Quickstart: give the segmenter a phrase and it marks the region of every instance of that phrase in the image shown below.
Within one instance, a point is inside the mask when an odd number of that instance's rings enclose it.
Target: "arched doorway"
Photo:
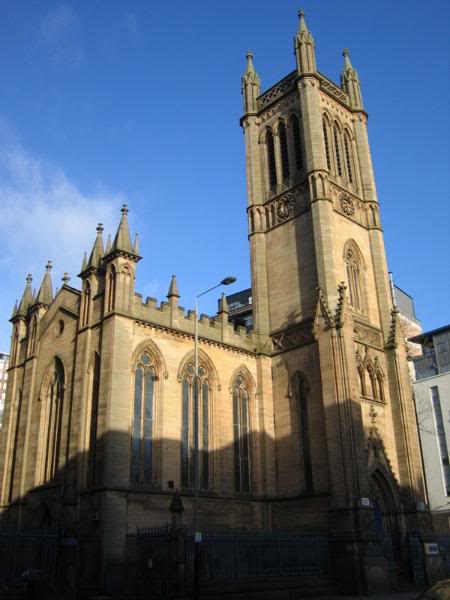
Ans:
[[[382,538],[387,560],[399,561],[401,558],[401,546],[400,533],[398,519],[398,499],[395,494],[385,475],[380,469],[376,469],[372,474],[369,483],[370,493],[373,504],[377,534]]]

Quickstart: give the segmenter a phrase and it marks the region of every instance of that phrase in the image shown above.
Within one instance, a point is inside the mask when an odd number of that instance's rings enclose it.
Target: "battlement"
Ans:
[[[189,335],[195,336],[195,311],[178,305],[177,301],[173,298],[168,301],[161,301],[159,305],[157,299],[148,296],[144,302],[141,294],[135,292],[135,301],[133,309],[133,317],[139,321],[157,326],[175,330]],[[205,314],[200,315],[198,323],[198,332],[199,338],[213,342],[225,344],[249,352],[254,352],[256,348],[256,339],[253,332],[248,333],[245,327],[239,326],[235,328],[234,324],[229,322],[227,313],[220,313],[212,317]]]

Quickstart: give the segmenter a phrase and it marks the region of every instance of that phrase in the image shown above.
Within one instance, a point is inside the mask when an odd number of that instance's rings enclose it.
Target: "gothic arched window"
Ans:
[[[88,323],[90,315],[90,310],[91,290],[91,286],[89,281],[85,281],[84,294],[84,298],[82,321],[82,326],[86,325]]]
[[[98,419],[99,392],[100,378],[100,358],[96,351],[95,353],[89,370],[89,390],[90,412],[89,450],[88,461],[88,483],[92,484],[96,483],[98,478],[97,475],[97,441]]]
[[[333,130],[334,143],[336,160],[337,172],[340,177],[342,177],[342,168],[340,148],[340,133],[336,125],[334,125]]]
[[[383,377],[382,375],[379,371],[376,376],[377,381],[378,395],[378,399],[382,402],[384,402],[384,394]]]
[[[377,401],[378,398],[378,392],[376,384],[376,380],[374,372],[372,368],[368,366],[367,370],[369,378],[370,385],[369,390],[370,397]]]
[[[351,146],[351,141],[347,132],[345,132],[344,137],[344,146],[346,159],[348,179],[350,183],[353,183],[352,153]]]
[[[108,301],[107,305],[108,309],[108,313],[109,312],[115,309],[116,296],[116,270],[114,265],[111,265],[111,269],[108,278]]]
[[[153,437],[154,403],[156,372],[154,362],[150,354],[144,351],[139,357],[134,368],[134,391],[131,433],[131,457],[130,480],[132,484],[151,484],[153,474]]]
[[[34,354],[35,350],[37,334],[37,330],[38,322],[37,317],[38,316],[34,315],[32,320],[31,329],[30,340],[29,349],[29,353],[30,355]]]
[[[301,451],[304,476],[304,487],[306,492],[311,492],[313,489],[313,483],[312,466],[310,437],[309,426],[310,392],[309,386],[304,376],[297,372],[294,374],[292,382],[292,393],[297,410],[299,422],[298,426],[299,438],[299,444]]]
[[[344,257],[346,266],[348,283],[350,304],[357,311],[364,312],[363,272],[362,274],[363,267],[362,260],[359,251],[354,243],[351,243],[347,245]]]
[[[360,393],[361,396],[366,396],[365,376],[364,373],[363,367],[361,365],[357,367],[359,383]]]
[[[64,390],[65,382],[64,369],[60,360],[56,357],[45,391],[45,410],[43,456],[43,482],[52,480],[56,477],[59,465],[64,401]]]
[[[331,162],[330,149],[328,131],[329,128],[327,119],[323,116],[323,123],[322,121],[323,129],[324,142],[326,158],[327,166],[328,170],[331,171]]]
[[[198,438],[199,460],[199,483],[201,489],[210,489],[210,472],[209,449],[210,396],[211,388],[207,370],[201,361],[198,368],[198,379],[196,383],[194,362],[188,362],[184,369],[182,377],[182,412],[180,465],[181,463],[181,487],[186,488],[191,488],[195,486],[194,455],[195,442],[194,437],[194,391],[198,389]]]
[[[250,430],[249,407],[249,393],[244,379],[241,375],[237,375],[232,389],[233,401],[233,417],[234,439],[234,461],[235,491],[239,493],[250,493],[250,465],[251,461],[250,452]]]
[[[296,115],[292,115],[290,122],[292,131],[294,146],[295,163],[297,170],[301,170],[303,167],[303,163],[302,150],[300,129],[299,120]]]
[[[281,159],[282,175],[283,181],[286,182],[289,178],[289,158],[288,149],[286,128],[285,123],[281,121],[278,128],[278,132],[280,144],[280,151]]]
[[[273,134],[271,129],[268,129],[266,133],[267,164],[268,166],[269,188],[272,190],[276,188],[277,182],[277,176],[275,154],[274,139]]]
[[[18,360],[19,346],[19,334],[17,325],[15,325],[14,329],[12,346],[11,357],[11,365],[15,365],[16,364]]]

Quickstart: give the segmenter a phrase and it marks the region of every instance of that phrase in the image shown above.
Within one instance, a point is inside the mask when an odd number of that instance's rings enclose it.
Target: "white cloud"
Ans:
[[[76,275],[80,269],[83,252],[91,249],[96,233],[95,229],[98,222],[105,223],[105,232],[114,233],[120,216],[119,209],[124,200],[121,195],[100,187],[90,193],[82,192],[59,167],[32,156],[14,139],[7,127],[0,123],[0,344],[0,351],[8,345],[9,327],[7,323],[15,299],[22,295],[26,273],[33,273],[36,287],[40,285],[47,259],[53,259],[53,284],[59,288],[61,275],[66,271],[71,274],[73,285],[78,286]]]

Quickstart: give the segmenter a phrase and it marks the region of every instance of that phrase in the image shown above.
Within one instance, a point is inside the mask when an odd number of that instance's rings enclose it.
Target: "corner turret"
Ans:
[[[247,61],[247,67],[242,79],[242,85],[241,90],[244,97],[244,114],[257,112],[257,99],[260,94],[260,79],[254,68],[253,59],[253,52],[248,51],[246,55]]]
[[[308,30],[304,16],[304,12],[302,8],[298,13],[299,19],[299,28],[294,40],[294,45],[297,64],[298,75],[316,72],[315,49],[315,44],[313,36]]]
[[[360,83],[358,73],[353,67],[350,60],[348,48],[343,50],[344,64],[343,69],[340,76],[342,89],[348,94],[350,102],[351,108],[362,110],[363,106]]]

